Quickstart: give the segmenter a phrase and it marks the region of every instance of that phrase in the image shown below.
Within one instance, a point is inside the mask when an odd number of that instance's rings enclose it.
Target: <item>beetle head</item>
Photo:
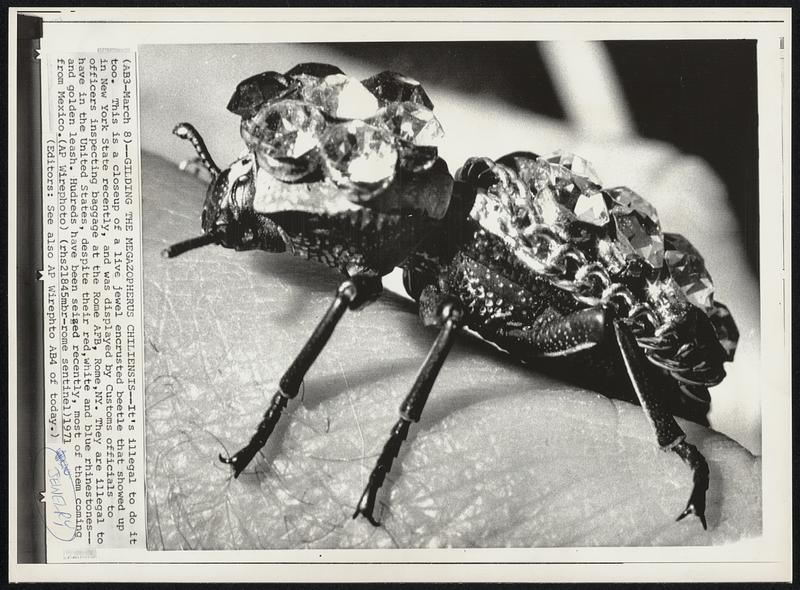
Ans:
[[[246,154],[217,176],[209,186],[203,207],[201,221],[204,233],[214,236],[214,241],[222,246],[240,249],[252,240],[247,238],[247,230],[248,220],[244,214],[255,190],[255,174],[252,154]]]
[[[221,171],[214,176],[208,188],[202,210],[201,219],[203,235],[173,245],[164,250],[163,255],[168,258],[177,256],[191,249],[214,243],[239,250],[247,250],[257,247],[255,235],[257,231],[252,218],[248,213],[255,191],[255,168],[252,154],[248,153],[234,163],[227,169]]]

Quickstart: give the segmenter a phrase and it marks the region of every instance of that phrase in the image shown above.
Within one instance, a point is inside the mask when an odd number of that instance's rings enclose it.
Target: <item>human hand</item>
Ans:
[[[514,363],[492,347],[465,334],[458,339],[436,383],[420,423],[414,427],[379,497],[379,529],[351,516],[376,457],[397,418],[397,410],[436,334],[419,323],[412,303],[389,293],[361,312],[348,312],[305,380],[304,393],[292,403],[264,450],[237,480],[216,456],[231,454],[249,439],[282,375],[325,310],[341,278],[324,267],[288,256],[257,252],[239,253],[210,246],[167,262],[158,256],[164,246],[197,234],[205,186],[159,158],[145,157],[143,166],[148,526],[149,549],[591,546],[717,544],[761,533],[760,460],[723,435],[682,421],[690,441],[707,457],[710,468],[706,532],[694,517],[675,523],[691,491],[691,473],[674,454],[660,451],[640,408],[549,378]]]

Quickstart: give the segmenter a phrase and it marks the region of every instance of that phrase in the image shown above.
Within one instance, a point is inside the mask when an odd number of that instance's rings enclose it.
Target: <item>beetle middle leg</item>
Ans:
[[[235,478],[239,475],[268,440],[290,400],[296,397],[307,372],[325,346],[346,309],[356,309],[378,297],[382,289],[381,277],[372,275],[354,275],[339,286],[335,297],[326,313],[300,352],[280,380],[278,389],[249,443],[231,457],[219,456],[220,460],[224,463],[232,465]]]
[[[394,460],[398,455],[402,444],[406,438],[412,422],[418,422],[435,380],[449,352],[456,334],[461,325],[463,311],[460,301],[449,298],[445,299],[431,290],[426,290],[420,300],[420,311],[426,324],[433,320],[425,315],[436,313],[441,329],[422,366],[410,391],[400,406],[400,418],[393,428],[371,473],[364,491],[358,502],[353,518],[361,514],[374,526],[380,526],[374,515],[374,510],[377,494],[392,466]]]

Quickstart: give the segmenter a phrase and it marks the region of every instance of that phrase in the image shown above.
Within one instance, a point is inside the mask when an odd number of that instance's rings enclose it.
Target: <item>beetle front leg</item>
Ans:
[[[327,343],[337,324],[347,309],[355,309],[377,298],[382,288],[380,277],[369,275],[356,275],[342,283],[337,290],[336,296],[322,319],[300,352],[280,380],[278,389],[249,443],[231,457],[219,456],[223,463],[233,465],[234,477],[238,477],[255,455],[266,443],[278,422],[289,401],[297,395],[305,375]]]
[[[401,446],[407,435],[412,422],[418,422],[435,380],[450,349],[457,331],[461,326],[463,311],[460,302],[452,299],[441,304],[439,311],[441,329],[424,362],[409,393],[400,407],[400,418],[394,427],[370,475],[369,480],[358,502],[353,518],[361,514],[374,526],[380,526],[374,515],[374,510],[377,494],[392,466],[394,459],[398,456]],[[421,308],[425,304],[420,300]]]

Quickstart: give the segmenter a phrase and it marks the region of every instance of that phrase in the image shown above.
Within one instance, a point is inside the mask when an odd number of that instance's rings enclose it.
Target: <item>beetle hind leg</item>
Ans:
[[[705,516],[706,500],[706,493],[709,483],[709,470],[706,460],[696,447],[685,440],[685,434],[657,395],[657,389],[648,375],[649,363],[640,349],[632,332],[623,322],[615,320],[614,327],[619,349],[632,384],[647,418],[655,432],[658,442],[662,449],[674,451],[693,472],[693,488],[685,509],[677,518],[678,521],[691,514],[697,515],[703,528],[708,529]]]
[[[690,498],[685,509],[675,520],[679,521],[691,514],[695,515],[699,518],[703,528],[707,530],[707,524],[705,516],[706,493],[709,483],[709,469],[706,461],[702,454],[697,450],[695,446],[683,440],[672,449],[693,470],[693,489],[691,493]]]

